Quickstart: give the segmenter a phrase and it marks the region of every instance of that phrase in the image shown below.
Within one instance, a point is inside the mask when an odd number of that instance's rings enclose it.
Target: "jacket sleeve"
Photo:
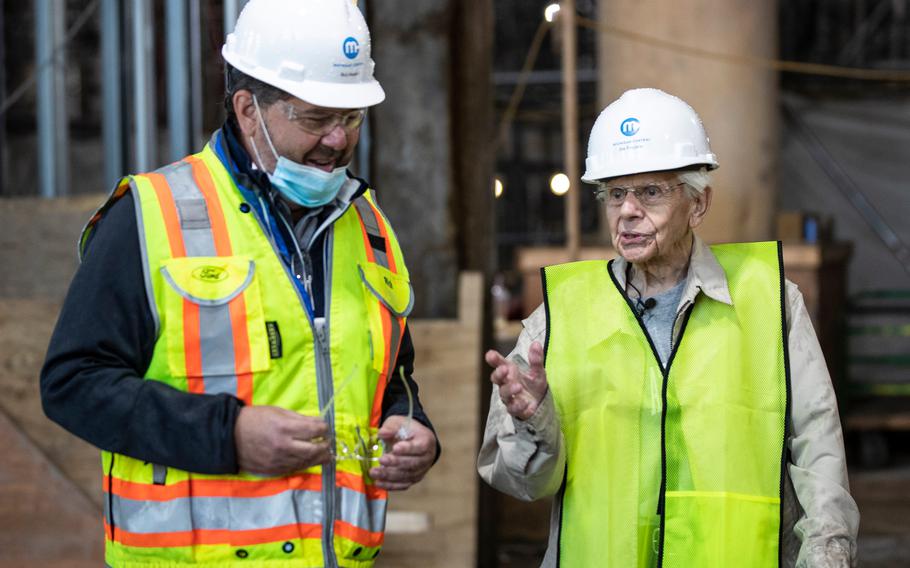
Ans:
[[[413,405],[413,419],[428,428],[436,434],[435,429],[422,407],[418,394],[419,390],[417,383],[413,378],[415,352],[409,329],[406,324],[404,331],[401,344],[396,362],[396,369],[404,368],[404,378],[410,388]],[[389,379],[384,392],[382,403],[381,422],[394,415],[407,415],[411,406],[407,391],[397,375]],[[437,435],[436,460],[438,460],[441,453],[441,447]]]
[[[798,568],[848,568],[855,564],[859,511],[849,491],[843,439],[836,398],[822,352],[801,294],[796,286],[787,280],[788,344],[790,360],[792,399],[791,406],[791,436],[789,441],[790,459],[788,469],[796,495],[805,514],[795,525],[795,532],[802,542],[797,562]]]
[[[564,443],[553,398],[549,390],[534,415],[525,421],[514,418],[507,411],[499,396],[498,387],[494,385],[482,444],[478,460],[478,472],[487,483],[498,490],[522,500],[529,501],[556,494],[562,483],[566,463]],[[515,347],[508,357],[521,367],[527,367],[528,353],[531,343],[537,341],[544,342],[546,331],[546,316],[542,305],[523,322],[524,328]]]
[[[149,462],[199,473],[233,473],[237,471],[233,434],[234,425],[242,403],[233,396],[192,394],[177,390],[161,382],[143,379],[151,359],[156,339],[154,324],[147,299],[132,194],[126,193],[100,220],[89,242],[84,260],[74,276],[50,342],[40,381],[43,408],[49,418],[77,436],[100,448]]]

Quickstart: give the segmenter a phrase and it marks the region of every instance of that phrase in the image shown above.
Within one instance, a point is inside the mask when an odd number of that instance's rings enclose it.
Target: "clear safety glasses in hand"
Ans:
[[[353,434],[349,433],[336,432],[334,454],[335,461],[358,461],[367,465],[378,462],[381,456],[390,449],[391,444],[387,445],[386,441],[382,440],[372,428],[363,428],[359,425],[354,425]],[[404,368],[400,366],[398,375],[404,387],[408,400],[408,413],[405,422],[399,429],[395,436],[394,441],[408,440],[412,437],[411,428],[414,404],[412,391],[404,373]],[[343,391],[356,373],[356,366],[338,387],[319,415],[324,419],[333,406],[337,394]]]

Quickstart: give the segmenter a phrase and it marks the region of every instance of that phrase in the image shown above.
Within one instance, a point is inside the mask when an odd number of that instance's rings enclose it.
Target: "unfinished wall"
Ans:
[[[657,47],[653,42],[635,41],[613,34],[601,33],[598,52],[600,102],[602,108],[629,88],[656,86],[689,102],[703,119],[720,165],[714,176],[714,200],[711,211],[699,233],[711,242],[766,239],[773,236],[772,221],[775,207],[778,115],[776,73],[755,66],[725,62],[685,54],[681,50]],[[737,56],[772,58],[777,54],[777,1],[756,2],[745,0],[684,0],[669,3],[657,0],[614,0],[599,3],[599,22],[603,25],[709,51]]]
[[[374,164],[371,183],[377,189],[379,202],[390,218],[401,242],[416,292],[415,314],[421,316],[454,317],[458,266],[453,215],[451,208],[453,185],[450,109],[450,26],[453,2],[449,0],[381,0],[368,3],[373,44],[372,56],[376,63],[376,75],[386,92],[386,101],[371,110]]]

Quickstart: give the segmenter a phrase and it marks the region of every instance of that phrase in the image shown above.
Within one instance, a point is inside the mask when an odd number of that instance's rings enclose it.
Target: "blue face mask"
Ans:
[[[271,173],[266,172],[271,184],[283,197],[292,202],[308,208],[313,208],[325,205],[334,200],[346,180],[346,166],[338,167],[329,172],[292,161],[278,154],[271,140],[257,101],[254,95],[253,101],[268,144],[276,160],[275,170]],[[262,161],[254,140],[250,136],[250,140],[258,162],[261,168]]]

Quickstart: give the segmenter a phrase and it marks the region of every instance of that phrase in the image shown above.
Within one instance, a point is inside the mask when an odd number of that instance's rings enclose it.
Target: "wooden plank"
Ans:
[[[4,453],[0,466],[0,566],[73,566],[83,563],[101,566],[103,557],[103,536],[101,511],[75,484],[45,457],[38,447],[34,445],[4,413],[0,411],[0,445]]]
[[[4,369],[0,376],[0,408],[34,444],[88,496],[100,511],[102,502],[100,487],[101,468],[99,451],[47,419],[41,406],[38,379],[46,350],[60,307],[59,302],[43,300],[7,299],[0,298],[0,369]]]
[[[443,449],[442,457],[423,481],[405,492],[390,494],[390,511],[392,515],[403,513],[428,524],[425,528],[408,535],[393,531],[386,535],[386,544],[377,562],[377,567],[414,568],[461,568],[476,564],[477,536],[476,532],[479,478],[476,473],[475,464],[479,443],[477,428],[480,421],[480,333],[483,291],[480,273],[467,273],[460,278],[459,320],[409,320],[416,351],[415,374],[420,387],[420,398],[440,437]]]

